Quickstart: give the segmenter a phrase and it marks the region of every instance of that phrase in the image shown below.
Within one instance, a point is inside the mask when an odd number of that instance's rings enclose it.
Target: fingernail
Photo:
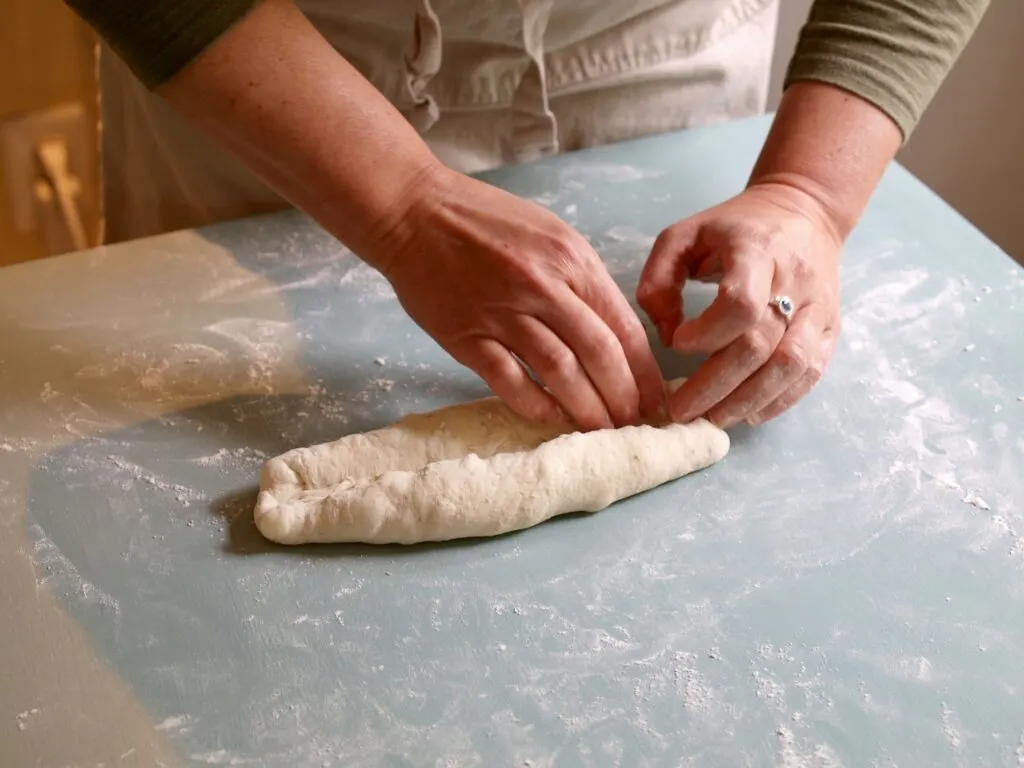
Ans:
[[[670,408],[669,415],[672,421],[681,424],[685,424],[693,420],[694,417],[685,411],[679,412],[672,412]]]

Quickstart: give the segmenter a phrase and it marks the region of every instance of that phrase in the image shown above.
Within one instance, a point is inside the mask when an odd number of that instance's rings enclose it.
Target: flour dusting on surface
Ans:
[[[175,303],[141,310],[114,336],[73,318],[60,320],[60,344],[41,343],[60,364],[25,388],[24,406],[46,411],[61,443],[13,430],[0,438],[0,462],[27,467],[28,521],[12,515],[36,571],[36,588],[55,596],[180,755],[196,765],[372,767],[409,759],[451,766],[661,765],[884,766],[968,764],[979,750],[1024,764],[1014,705],[1019,695],[1021,632],[1010,609],[1024,599],[1024,543],[1020,487],[1022,382],[998,362],[1007,356],[985,315],[1024,296],[1024,278],[980,274],[972,281],[933,267],[933,244],[871,238],[843,260],[846,322],[828,378],[797,410],[756,430],[736,429],[732,453],[720,466],[596,515],[582,515],[503,539],[413,549],[349,547],[281,549],[261,539],[251,523],[257,477],[268,455],[388,424],[405,413],[482,395],[480,383],[447,358],[401,313],[385,280],[325,235],[294,217],[247,224],[239,256],[252,276],[238,271]],[[583,171],[566,162],[558,181],[535,197],[582,226],[618,278],[633,280],[654,239],[652,222],[599,199],[606,185],[627,201],[669,172],[603,161]],[[998,597],[995,605],[975,598],[981,588]]]
[[[15,720],[18,730],[23,731],[29,728],[30,725],[33,718],[40,714],[41,710],[38,708],[32,708],[21,712],[16,715]]]
[[[168,716],[154,726],[155,730],[160,731],[179,731],[188,727],[192,719],[186,715]]]
[[[963,338],[950,338],[946,327],[967,327],[957,321],[966,316],[968,303],[973,291],[968,281],[938,277],[924,269],[903,268],[860,294],[844,311],[843,341],[857,358],[857,380],[874,407],[893,412],[894,420],[885,439],[886,453],[892,456],[888,476],[909,476],[919,489],[927,479],[950,491],[967,506],[986,512],[997,508],[1006,513],[1010,530],[1024,529],[1022,512],[1002,510],[997,498],[992,500],[975,469],[980,448],[973,434],[972,418],[936,392],[925,392],[919,371],[948,357],[952,348],[974,350],[976,342]],[[948,513],[924,519],[925,509],[937,513],[936,508],[922,507],[900,515],[914,514],[918,523],[930,525],[936,532],[965,527],[972,529],[970,546],[977,550],[985,549],[1006,533],[998,527]],[[847,280],[867,280],[877,261],[868,258],[847,269]],[[980,378],[977,383],[987,396],[998,402],[1006,396],[1000,383]],[[886,336],[898,331],[907,352],[897,357],[887,354]],[[880,475],[879,493],[885,489],[884,475]]]

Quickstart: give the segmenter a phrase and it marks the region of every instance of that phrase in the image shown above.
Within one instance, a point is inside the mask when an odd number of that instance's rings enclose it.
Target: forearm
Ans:
[[[845,240],[859,218],[886,168],[901,144],[901,133],[895,122],[878,108],[861,98],[834,86],[820,83],[798,83],[786,90],[767,140],[750,178],[750,185],[774,185],[779,189],[791,191],[797,204],[808,196],[819,205],[838,242]]]
[[[859,218],[889,162],[913,128],[980,21],[988,0],[816,0],[787,73],[786,89],[767,141],[751,177],[751,184],[773,184],[778,189],[790,192],[796,206],[810,198],[817,204],[838,241],[845,240]]]
[[[389,102],[324,40],[308,21],[288,0],[266,0],[157,91],[190,119],[210,133],[293,204],[305,211],[365,259],[388,231],[398,225],[418,183],[439,165],[422,140]]]

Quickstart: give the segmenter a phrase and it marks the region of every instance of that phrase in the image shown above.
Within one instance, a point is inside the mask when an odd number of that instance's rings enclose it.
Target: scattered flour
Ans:
[[[977,493],[969,490],[966,495],[961,499],[964,503],[975,507],[981,510],[987,511],[991,509],[990,505],[982,498]]]
[[[159,351],[155,349],[107,347],[97,356],[104,361],[84,366],[74,376],[83,381],[101,381],[105,391],[124,404],[138,402],[176,402],[209,399],[223,393],[235,393],[241,390],[270,394],[278,388],[280,373],[288,368],[284,363],[297,345],[297,336],[290,323],[249,317],[238,317],[223,320],[193,331],[204,342],[169,343]]]
[[[826,745],[818,745],[809,751],[805,749],[801,749],[792,730],[786,726],[779,726],[776,731],[780,749],[778,768],[842,768],[843,765],[831,748]]]
[[[961,736],[958,730],[953,724],[954,714],[950,708],[943,702],[941,717],[942,727],[942,731],[950,747],[955,750],[959,749],[962,744]]]
[[[377,303],[394,299],[395,295],[392,286],[380,272],[360,260],[351,265],[340,279],[338,284],[355,286],[356,290],[352,294],[358,301],[366,303]]]
[[[260,761],[250,758],[242,758],[232,755],[223,749],[213,751],[202,753],[197,753],[190,755],[190,759],[197,762],[209,765],[228,766],[257,765]]]
[[[190,724],[191,718],[186,715],[179,715],[165,718],[164,720],[154,726],[155,730],[163,732],[170,731],[180,731]]]
[[[16,722],[18,730],[24,731],[29,727],[31,719],[40,714],[40,708],[33,708],[21,712],[16,715]]]
[[[878,281],[879,260],[886,258],[885,253],[847,262],[843,278],[852,288],[862,281],[867,284],[845,310],[843,336],[852,360],[845,363],[872,407],[883,411],[889,427],[881,450],[868,451],[868,456],[885,457],[886,466],[864,472],[861,489],[879,497],[877,508],[893,515],[893,519],[937,533],[957,532],[971,551],[981,552],[1005,539],[1011,531],[1024,530],[1024,519],[1018,511],[1007,511],[1006,496],[983,485],[992,480],[991,469],[998,469],[1000,478],[1008,477],[1014,451],[1012,440],[981,441],[975,415],[944,396],[942,387],[931,380],[930,370],[947,362],[951,348],[971,352],[976,349],[968,323],[959,323],[974,292],[967,279],[944,279],[923,268],[905,268],[887,271],[884,280]],[[908,477],[920,491],[924,477],[957,494],[958,501],[979,511],[1000,510],[1004,524],[973,514],[957,514],[949,508],[927,503],[894,507],[885,500]],[[980,396],[995,403],[1006,402],[1005,382],[966,369],[970,387]],[[885,336],[898,332],[904,344],[899,353],[886,354]],[[1016,534],[1005,547],[1016,547]],[[965,336],[955,337],[961,327]],[[995,437],[1000,425],[991,428]],[[893,250],[904,246],[893,242]]]
[[[898,661],[896,673],[898,677],[908,680],[915,680],[921,682],[932,682],[934,679],[934,668],[932,662],[926,657],[921,656],[916,658],[902,659]]]
[[[229,466],[233,468],[248,468],[255,464],[261,464],[270,458],[265,452],[249,447],[244,447],[231,450],[223,447],[213,454],[192,459],[191,461],[199,466],[224,468]]]
[[[114,598],[83,577],[79,571],[63,554],[38,525],[32,525],[30,531],[34,543],[32,549],[33,558],[44,575],[37,577],[37,585],[43,588],[52,577],[60,576],[62,582],[72,585],[76,597],[87,603],[94,604],[115,617],[120,614],[120,605]]]
[[[191,488],[178,484],[166,482],[150,472],[120,456],[108,455],[108,459],[113,466],[128,473],[133,479],[147,484],[157,489],[172,493],[178,502],[187,508],[192,502],[205,499],[203,494]]]

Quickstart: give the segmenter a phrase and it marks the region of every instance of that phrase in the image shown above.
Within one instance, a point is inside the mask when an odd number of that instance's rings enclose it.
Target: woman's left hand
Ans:
[[[636,299],[657,327],[662,343],[681,352],[711,355],[670,399],[671,418],[682,424],[702,415],[723,429],[739,423],[760,424],[788,410],[817,384],[831,356],[840,329],[839,262],[843,238],[822,205],[807,193],[783,184],[754,184],[734,198],[665,229],[657,239],[640,279]],[[687,279],[704,279],[720,275],[718,295],[708,309],[696,318],[684,318],[681,289]],[[793,302],[789,321],[771,302],[782,295]]]

